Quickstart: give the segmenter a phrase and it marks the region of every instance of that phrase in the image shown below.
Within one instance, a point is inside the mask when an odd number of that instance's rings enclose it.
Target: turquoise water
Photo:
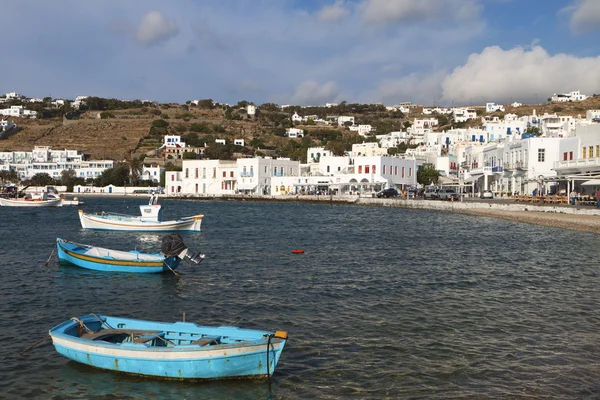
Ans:
[[[600,398],[599,248],[597,235],[486,218],[440,212],[322,204],[164,200],[166,218],[204,213],[203,232],[182,234],[190,250],[206,252],[207,258],[200,266],[182,265],[179,278],[171,274],[147,276],[95,272],[59,265],[54,256],[45,267],[57,237],[122,250],[158,251],[161,234],[81,231],[76,208],[38,209],[0,208],[1,224],[0,335],[0,398],[109,399],[235,399],[440,398]],[[242,380],[195,383],[159,381],[97,370],[60,357],[48,342],[20,357],[19,353],[45,336],[54,324],[90,312],[145,319],[173,321],[183,318],[206,325],[234,325],[250,328],[289,331],[290,339],[271,381]],[[109,211],[137,214],[144,199],[86,198],[86,212]],[[296,248],[305,249],[305,254],[290,254]]]

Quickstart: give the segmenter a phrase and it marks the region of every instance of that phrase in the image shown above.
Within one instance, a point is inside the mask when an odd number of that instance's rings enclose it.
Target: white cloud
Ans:
[[[574,4],[560,11],[570,14],[570,25],[571,31],[575,34],[582,34],[599,29],[600,29],[600,1],[596,0],[577,0]]]
[[[370,23],[390,23],[394,22],[413,23],[424,21],[439,21],[444,22],[464,21],[477,19],[481,10],[480,4],[475,0],[364,0],[359,8],[362,13],[365,20]]]
[[[586,94],[600,93],[600,57],[577,57],[566,54],[551,55],[542,47],[536,46],[528,50],[522,47],[504,50],[496,46],[486,47],[481,53],[472,54],[464,65],[455,69],[442,83],[443,100],[466,103],[487,101],[504,102],[512,98],[517,98],[521,101],[544,100],[554,93],[580,90]]]
[[[138,28],[137,27],[136,37],[139,42],[145,46],[154,45],[175,36],[179,33],[179,29],[175,21],[166,17],[165,15],[157,11],[150,11],[144,15]]]
[[[387,104],[396,104],[403,101],[410,101],[414,103],[430,105],[434,103],[439,104],[440,98],[440,87],[441,83],[446,76],[445,71],[436,71],[428,74],[412,73],[398,79],[384,81],[380,86],[375,95],[370,97],[374,97]]]
[[[317,14],[317,19],[321,22],[335,22],[346,19],[350,15],[350,11],[345,5],[343,0],[338,0],[332,5],[328,5],[322,8]]]
[[[331,81],[321,85],[314,81],[304,81],[297,86],[294,93],[290,99],[293,104],[310,105],[314,105],[323,104],[327,102],[335,101],[339,95],[339,91],[335,83]]]

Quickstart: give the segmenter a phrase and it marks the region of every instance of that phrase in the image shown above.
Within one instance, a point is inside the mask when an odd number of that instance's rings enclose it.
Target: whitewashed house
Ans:
[[[551,101],[554,102],[565,102],[582,101],[586,99],[587,97],[586,95],[582,94],[577,90],[578,91],[574,91],[564,94],[556,94],[556,93],[551,97]]]
[[[352,149],[350,155],[352,157],[356,157],[365,156],[369,157],[376,156],[385,156],[389,153],[387,148],[381,148],[377,142],[370,142],[364,143],[352,144]]]
[[[25,109],[23,106],[19,105],[14,105],[7,109],[0,109],[0,115],[15,117],[23,117],[36,118],[37,116],[37,112],[32,110]]]
[[[302,122],[302,117],[296,112],[295,111],[291,118],[292,120],[292,122],[298,122],[298,123]]]
[[[168,196],[203,194],[215,195],[224,194],[234,194],[237,180],[236,174],[237,168],[236,161],[226,160],[182,160],[182,171],[165,171],[165,192]]]
[[[234,145],[239,146],[244,146],[245,144],[245,143],[244,139],[234,139]]]
[[[148,166],[144,165],[142,169],[142,171],[139,177],[139,179],[144,180],[155,182],[159,182],[161,174],[164,169],[158,165],[154,166],[155,165],[150,165]]]
[[[215,143],[221,145],[226,145],[226,140],[224,139],[215,139]]]
[[[285,134],[286,137],[293,138],[299,138],[304,137],[304,131],[303,129],[295,128],[287,128]]]
[[[409,134],[407,132],[399,131],[395,131],[384,135],[376,135],[376,139],[382,148],[396,148],[399,144],[408,142],[410,138]]]
[[[350,122],[351,123],[350,126],[354,125],[355,121],[355,118],[352,116],[338,116],[337,119],[338,126],[341,127],[345,126],[346,122]]]
[[[505,142],[503,158],[504,180],[502,187],[502,191],[513,195],[518,194],[531,194],[535,188],[541,191],[542,182],[548,182],[556,176],[556,172],[554,169],[554,163],[559,160],[559,146],[562,139],[557,137],[532,137],[524,139]]]
[[[471,119],[473,119],[477,118],[477,114],[475,109],[469,108],[454,108],[453,111],[453,120],[458,123],[465,122]]]
[[[5,120],[0,120],[0,131],[2,131],[2,132],[10,130],[16,127],[16,126],[13,122]]]
[[[367,124],[359,124],[361,125],[356,125],[349,127],[350,130],[356,132],[361,136],[365,137],[369,135],[373,129],[371,125]]]
[[[187,147],[185,141],[178,135],[165,135],[164,137],[163,146],[161,147],[170,148],[183,148]]]
[[[323,147],[309,147],[307,150],[307,162],[310,163],[318,163],[322,157],[331,157],[333,156],[333,152],[329,150],[327,150]]]
[[[486,111],[487,113],[499,111],[504,112],[504,106],[502,105],[498,105],[494,103],[486,103]]]

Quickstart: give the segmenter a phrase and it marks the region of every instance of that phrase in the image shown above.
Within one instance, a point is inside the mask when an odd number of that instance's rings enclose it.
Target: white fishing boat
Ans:
[[[60,195],[50,192],[52,193],[48,193],[47,198],[50,199],[58,199],[62,200],[62,205],[65,206],[75,206],[85,204],[76,197],[71,198],[73,199],[67,199],[65,195]]]
[[[162,216],[162,207],[158,202],[158,194],[151,193],[148,205],[140,205],[141,216],[134,216],[115,213],[104,212],[93,214],[84,213],[80,208],[79,212],[79,216],[81,224],[84,229],[101,230],[151,232],[186,231],[200,231],[203,215],[199,214],[189,217],[185,217],[175,220],[163,221]]]
[[[47,193],[36,194],[28,193],[24,197],[16,198],[0,198],[0,206],[11,207],[58,207],[62,206],[62,199],[58,198],[49,198]]]

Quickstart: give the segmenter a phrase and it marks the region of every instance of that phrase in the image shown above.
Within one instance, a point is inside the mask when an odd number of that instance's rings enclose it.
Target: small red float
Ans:
[[[292,250],[292,253],[295,254],[300,254],[304,253],[304,250],[300,249],[296,249]]]

